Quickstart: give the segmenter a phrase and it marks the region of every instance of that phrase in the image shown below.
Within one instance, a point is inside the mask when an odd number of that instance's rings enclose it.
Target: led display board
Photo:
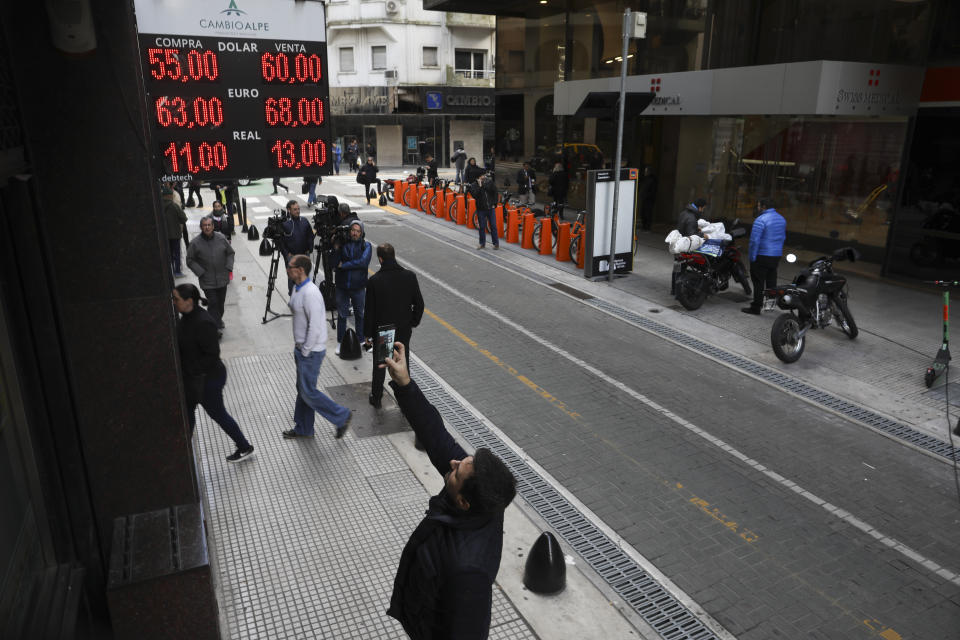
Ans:
[[[286,175],[327,175],[331,173],[331,136],[324,6],[321,2],[282,0],[135,0],[139,45],[151,139],[150,147],[163,181],[228,180]]]

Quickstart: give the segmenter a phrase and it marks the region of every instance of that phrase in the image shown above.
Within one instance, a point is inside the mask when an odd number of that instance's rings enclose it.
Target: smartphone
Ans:
[[[395,325],[390,324],[386,325],[382,325],[378,327],[377,337],[375,347],[375,360],[376,364],[383,363],[387,358],[392,356],[396,330]]]

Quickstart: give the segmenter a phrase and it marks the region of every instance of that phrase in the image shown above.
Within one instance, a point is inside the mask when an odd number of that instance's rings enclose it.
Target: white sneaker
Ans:
[[[339,355],[340,353],[340,344],[339,342],[335,350],[335,355]]]

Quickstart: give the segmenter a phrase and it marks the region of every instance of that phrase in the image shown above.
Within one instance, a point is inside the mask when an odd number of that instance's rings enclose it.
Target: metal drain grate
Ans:
[[[960,452],[948,444],[928,435],[917,431],[906,425],[877,414],[834,395],[820,390],[792,377],[693,337],[682,332],[603,300],[593,299],[585,302],[611,314],[685,346],[706,354],[733,367],[749,373],[787,391],[851,419],[873,427],[917,447],[951,460],[960,460]]]
[[[560,283],[553,282],[548,285],[581,300],[588,300],[595,298],[592,295],[570,286]]]
[[[448,425],[454,428],[474,447],[486,447],[496,454],[511,470],[518,479],[517,491],[537,512],[604,580],[645,621],[666,640],[701,640],[716,639],[716,635],[678,601],[600,530],[459,402],[416,362],[411,361],[412,373],[423,393],[438,410]]]

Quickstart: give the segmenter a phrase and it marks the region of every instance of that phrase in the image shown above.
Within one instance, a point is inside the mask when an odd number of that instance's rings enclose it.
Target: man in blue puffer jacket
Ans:
[[[744,313],[760,315],[765,289],[775,287],[777,283],[777,270],[786,236],[786,221],[775,209],[775,203],[772,198],[766,197],[759,200],[757,206],[759,215],[753,223],[749,245],[750,273],[753,286],[753,300],[750,306],[742,309]]]
[[[363,225],[358,219],[350,223],[349,240],[339,247],[335,259],[336,268],[335,273],[336,299],[338,315],[337,332],[338,346],[335,353],[340,354],[340,346],[347,328],[347,319],[352,302],[355,318],[355,330],[361,344],[364,342],[363,324],[363,316],[369,264],[372,256],[372,248],[370,243],[364,239]]]

